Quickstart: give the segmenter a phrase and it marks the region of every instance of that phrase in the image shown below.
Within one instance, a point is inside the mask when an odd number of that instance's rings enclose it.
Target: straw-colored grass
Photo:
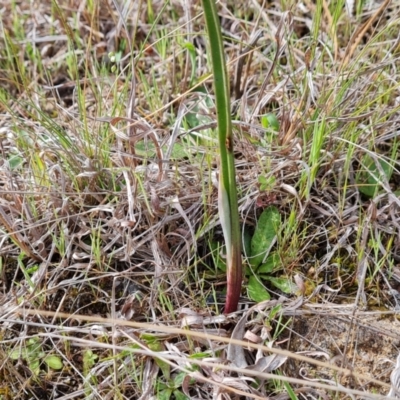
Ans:
[[[400,88],[399,2],[392,0],[382,2],[260,2],[218,2],[230,82],[239,210],[243,241],[243,263],[246,268],[241,295],[242,310],[226,316],[221,312],[226,286],[224,246],[218,206],[218,147],[211,65],[200,1],[19,2],[8,0],[0,5],[0,306],[0,399],[304,399],[385,398],[396,393],[398,369],[400,281],[400,169],[399,160]],[[256,230],[261,213],[272,205],[279,211],[280,221],[266,264],[250,268],[248,245]],[[271,298],[256,305],[252,300],[267,293]]]

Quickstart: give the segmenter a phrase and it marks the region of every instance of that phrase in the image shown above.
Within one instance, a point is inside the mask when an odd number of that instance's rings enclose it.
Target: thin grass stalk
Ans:
[[[219,195],[218,202],[221,224],[225,240],[227,257],[227,295],[224,313],[236,312],[241,291],[242,281],[241,241],[235,172],[235,163],[233,151],[233,145],[232,126],[230,108],[230,93],[220,24],[216,6],[215,0],[202,0],[207,30],[210,46],[217,114],[219,146],[220,150]]]

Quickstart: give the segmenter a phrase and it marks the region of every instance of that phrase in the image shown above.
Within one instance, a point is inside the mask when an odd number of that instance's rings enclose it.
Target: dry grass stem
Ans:
[[[246,271],[240,295],[241,310],[225,316],[221,312],[226,286],[224,245],[218,210],[218,151],[215,104],[200,1],[53,2],[3,1],[0,7],[0,271],[0,400],[59,399],[372,399],[398,397],[398,376],[400,288],[400,177],[399,149],[400,89],[399,3],[395,1],[346,3],[331,2],[221,2],[220,15],[230,79],[238,203],[243,240],[242,258]],[[281,218],[269,255],[259,267],[251,267],[247,250],[263,211],[274,205]],[[260,301],[266,292],[271,300]]]

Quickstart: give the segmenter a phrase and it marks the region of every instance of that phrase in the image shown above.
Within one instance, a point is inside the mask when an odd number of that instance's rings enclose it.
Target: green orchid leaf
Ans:
[[[270,295],[269,293],[261,282],[254,275],[249,278],[247,290],[249,298],[254,301],[257,302],[265,301],[270,299]]]
[[[155,361],[161,370],[163,375],[167,380],[170,379],[170,372],[171,368],[170,364],[163,360],[159,358],[155,358]],[[153,341],[148,343],[148,347],[153,351],[159,352],[164,350],[164,348],[163,344],[159,341]]]
[[[275,253],[270,254],[267,259],[265,263],[264,263],[258,268],[257,273],[260,274],[269,274],[276,270],[280,263],[280,258],[278,253],[274,252]]]
[[[298,288],[293,283],[290,279],[284,278],[266,277],[265,279],[269,281],[276,287],[283,292],[287,294],[291,294],[295,292]]]
[[[257,223],[256,229],[251,241],[251,250],[250,265],[255,269],[262,263],[268,254],[275,240],[280,224],[280,215],[278,210],[275,206],[270,206],[263,211]]]
[[[357,174],[356,181],[359,191],[368,197],[372,198],[376,196],[381,186],[380,181],[382,177],[375,160],[369,154],[365,154],[362,160],[361,164],[366,168]],[[393,171],[393,167],[386,161],[382,159],[379,159],[379,163],[385,176],[385,180],[389,180],[391,177]]]

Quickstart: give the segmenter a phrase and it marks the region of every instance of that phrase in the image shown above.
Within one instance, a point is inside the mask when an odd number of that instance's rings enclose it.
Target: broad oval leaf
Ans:
[[[274,271],[278,267],[280,260],[279,254],[275,252],[271,254],[270,254],[267,259],[265,263],[260,266],[258,270],[257,269],[258,274],[269,274]]]
[[[270,206],[263,211],[258,221],[257,226],[251,241],[251,252],[250,263],[253,268],[257,268],[265,259],[274,243],[281,221],[279,212],[277,208],[273,206]]]
[[[44,361],[48,366],[49,367],[56,370],[59,370],[63,368],[63,364],[61,359],[60,358],[60,357],[54,355],[50,355],[46,357],[45,356]]]
[[[248,294],[248,297],[252,300],[256,302],[261,302],[270,299],[270,295],[262,283],[261,283],[254,275],[249,278],[247,290]]]
[[[299,289],[297,287],[290,279],[286,278],[280,278],[268,277],[264,279],[266,279],[270,281],[273,285],[283,292],[287,294],[291,294],[295,292]]]
[[[362,164],[366,169],[359,172],[356,177],[356,181],[359,191],[365,195],[371,198],[375,197],[379,190],[381,186],[381,175],[378,167],[375,160],[369,154],[365,154],[362,160]],[[389,163],[383,159],[379,159],[378,161],[385,176],[386,181],[390,179],[393,171],[393,167]]]

